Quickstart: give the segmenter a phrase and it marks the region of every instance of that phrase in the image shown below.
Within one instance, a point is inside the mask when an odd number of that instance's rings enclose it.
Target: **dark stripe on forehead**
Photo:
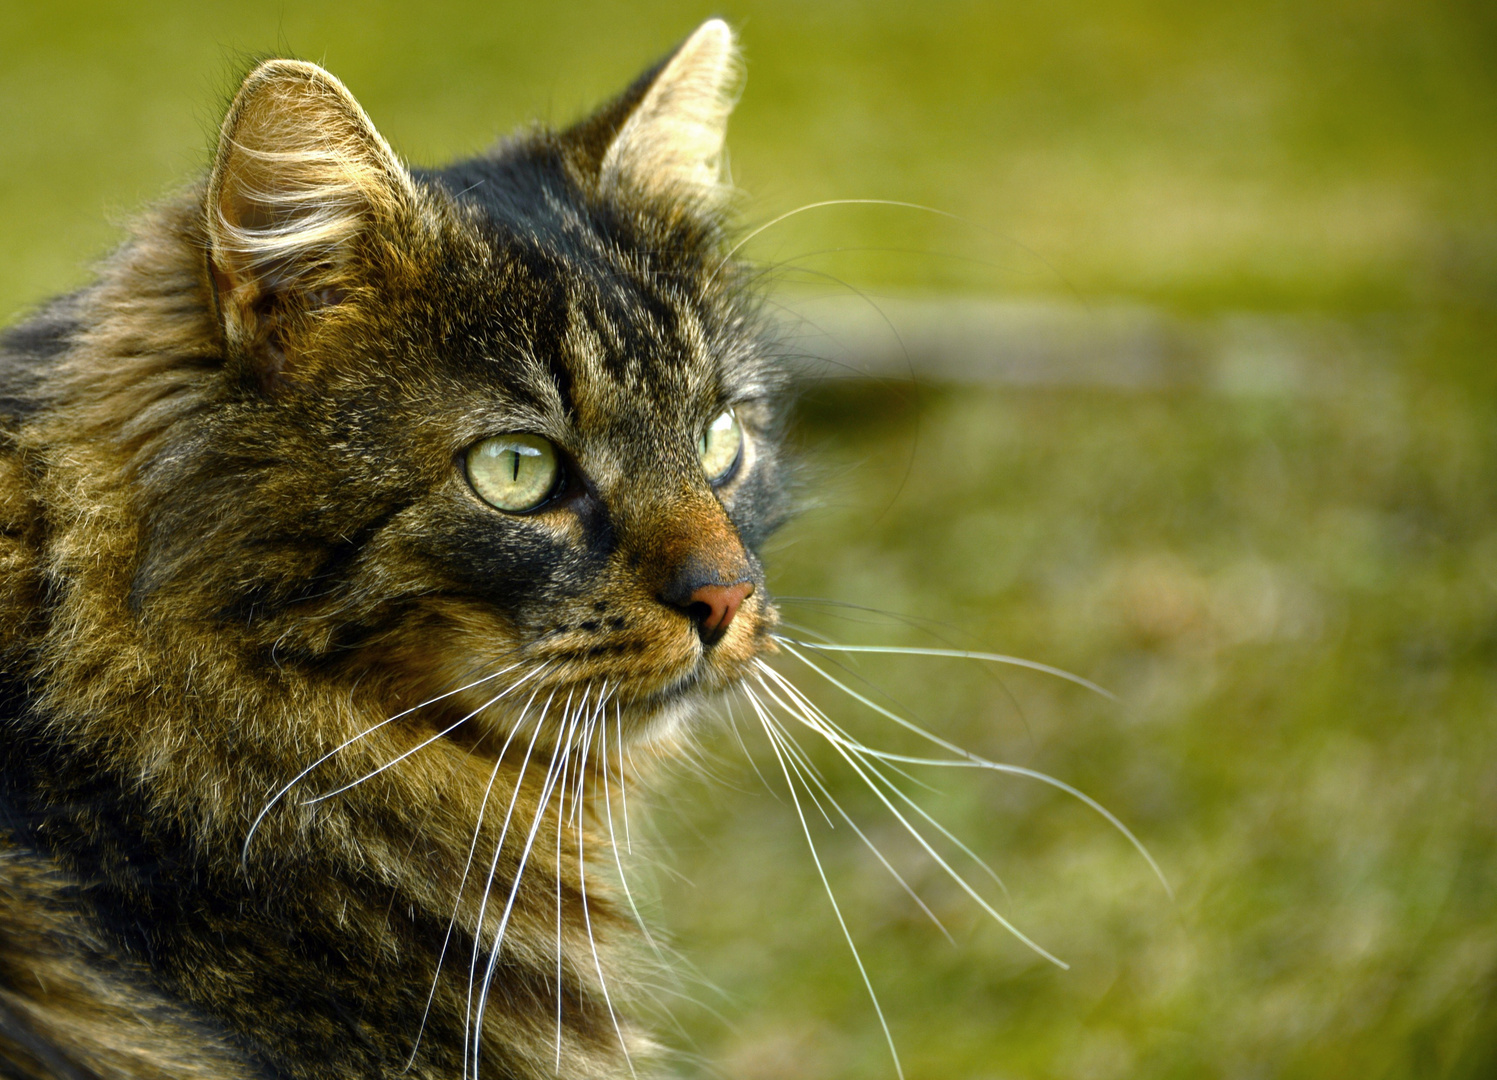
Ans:
[[[578,188],[556,155],[542,143],[506,147],[492,157],[461,163],[439,172],[420,175],[478,213],[473,221],[483,242],[510,272],[499,289],[505,307],[514,313],[507,328],[498,325],[490,339],[510,337],[543,368],[572,419],[589,399],[612,414],[617,407],[685,404],[693,386],[715,385],[720,377],[716,357],[694,355],[703,343],[682,318],[682,305],[695,309],[694,293],[704,274],[705,233],[648,219],[643,211],[599,202]],[[642,400],[608,402],[608,381]]]
[[[563,413],[575,413],[573,374],[565,362],[565,344],[577,298],[572,275],[553,255],[526,238],[497,235],[487,228],[482,240],[492,247],[500,268],[497,274],[469,284],[457,301],[463,313],[463,326],[455,338],[465,346],[469,362],[476,362],[475,374],[482,379],[496,379],[505,389],[549,412],[559,403]],[[459,353],[450,350],[447,355],[456,360]]]
[[[577,405],[573,395],[573,375],[559,349],[547,350],[546,360],[550,376],[555,384],[559,398],[568,417],[576,417]]]
[[[587,313],[589,323],[606,346],[602,362],[605,373],[620,381],[668,382],[684,363],[689,363],[685,347],[679,336],[680,320],[675,309],[656,292],[639,282],[611,274],[599,290],[599,311]]]

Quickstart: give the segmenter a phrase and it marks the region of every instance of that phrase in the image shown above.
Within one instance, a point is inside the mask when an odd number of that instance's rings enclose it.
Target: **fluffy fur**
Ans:
[[[567,131],[528,133],[479,158],[430,172],[403,166],[341,83],[312,64],[270,60],[248,75],[227,117],[209,178],[139,222],[90,287],[47,306],[0,343],[0,716],[0,1063],[22,1077],[462,1077],[618,1077],[647,1069],[654,1045],[628,1014],[635,926],[612,889],[600,801],[627,782],[620,745],[646,740],[668,749],[705,695],[730,685],[767,649],[775,619],[754,549],[782,515],[774,406],[781,386],[735,267],[722,265],[720,156],[735,59],[731,31],[712,21],[615,101]],[[543,435],[563,456],[563,489],[535,513],[509,516],[477,499],[462,470],[466,447],[505,431]],[[747,433],[739,467],[718,487],[703,477],[695,446],[707,423],[731,406]],[[689,596],[715,581],[754,587],[721,641],[698,633]]]

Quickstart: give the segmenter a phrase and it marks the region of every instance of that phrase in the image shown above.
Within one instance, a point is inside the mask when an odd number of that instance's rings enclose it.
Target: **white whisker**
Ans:
[[[889,790],[985,872],[1007,897],[1009,890],[998,874],[963,841],[943,825],[879,770],[873,762],[864,760],[865,767]],[[792,698],[792,704],[785,707],[793,714],[804,713],[818,724],[824,725],[842,737],[850,748],[854,746],[861,748],[862,744],[837,725],[784,676],[761,661],[757,661],[761,681],[766,674]],[[918,784],[906,771],[890,764],[890,769]],[[934,790],[927,785],[919,784],[929,790]],[[854,751],[862,755],[862,749]]]
[[[459,883],[453,913],[439,954],[427,1000],[413,1044],[411,1053],[402,1072],[407,1072],[413,1066],[429,1017],[439,983],[444,960],[454,930],[463,892],[481,831],[483,818],[488,800],[502,763],[496,760],[486,787],[463,875]]]
[[[569,744],[564,747],[561,762],[556,815],[555,888],[556,972],[555,988],[556,996],[555,1035],[555,1071],[559,1077],[562,1057],[563,968],[561,844],[564,833],[563,816],[566,798],[567,769],[571,749]]]
[[[731,701],[725,698],[723,704],[735,739],[752,769],[767,791],[778,800],[778,796],[758,766],[744,739],[732,707]]]
[[[991,917],[1031,950],[1063,969],[1069,970],[1070,966],[1035,942],[1001,914],[954,869],[926,838],[898,809],[869,778],[861,765],[848,750],[847,742],[836,733],[816,723],[813,719],[794,713],[795,717],[823,736],[913,838],[948,876],[959,887]]]
[[[892,1035],[866,969],[845,921],[817,852],[786,761],[771,725],[762,706],[752,692],[744,687],[746,697],[763,723],[764,729],[783,773],[815,865],[840,927],[849,946],[884,1033],[899,1080],[903,1080],[904,1074]]]
[[[554,689],[536,719],[535,730],[527,747],[499,836],[496,842],[475,924],[473,949],[470,962],[464,1020],[463,1078],[467,1078],[471,1039],[471,1058],[474,1063],[474,1075],[476,1079],[477,1044],[478,1040],[477,1020],[473,1010],[473,989],[479,951],[482,945],[484,919],[497,867],[532,754],[555,694]]]
[[[917,828],[888,799],[853,757],[849,750],[860,754],[868,749],[860,743],[853,743],[836,732],[797,712],[791,712],[793,716],[825,738],[849,766],[912,837],[950,878],[981,908],[1006,930],[1038,954],[1061,968],[1069,969],[1070,965],[1048,951],[998,913],[991,903],[948,863]]]
[[[477,1035],[485,1009],[493,977],[498,965],[503,939],[517,899],[525,867],[545,815],[545,809],[555,789],[559,776],[557,765],[559,755],[564,766],[566,758],[562,754],[563,747],[569,746],[576,723],[575,713],[568,719],[571,703],[571,691],[563,712],[563,724],[566,730],[554,749],[552,759],[526,840],[499,925],[481,986],[474,1022],[475,1037],[473,1051],[474,1080],[478,1077],[479,1048]]]
[[[586,863],[584,849],[584,823],[580,813],[577,817],[577,849],[579,864],[579,882],[585,926],[600,986],[620,1048],[624,1054],[631,1076],[637,1075],[608,990],[591,924],[586,881]],[[606,701],[606,685],[600,696],[600,709],[595,709],[584,732],[583,759],[585,761],[593,726],[599,723],[600,711],[602,727],[606,733],[607,719],[606,712],[601,712],[601,707]]]
[[[837,811],[839,815],[872,853],[911,899],[941,932],[952,945],[956,944],[950,933],[941,921],[913,888],[888,860],[881,851],[846,812],[826,788],[820,780],[816,778],[815,782],[825,797]],[[778,723],[774,723],[775,730],[781,738],[789,738],[789,734]],[[798,771],[804,785],[806,781],[805,774]]]
[[[962,222],[962,218],[952,213],[920,204],[895,200],[867,198],[863,199],[842,199],[824,200],[803,205],[779,215],[751,231],[735,243],[727,252],[709,277],[706,285],[710,286],[717,274],[742,247],[767,230],[788,219],[811,210],[836,206],[875,205],[916,210]]]
[[[805,792],[830,828],[835,829],[836,825],[811,786],[811,780],[825,793],[826,789],[819,771],[814,767],[805,751],[789,732],[776,724],[776,729],[781,737],[781,744],[802,782]]]
[[[600,758],[603,762],[602,780],[605,799],[605,814],[609,836],[609,844],[628,905],[649,946],[659,960],[665,965],[665,958],[638,909],[625,873],[616,840],[610,793],[608,755],[608,718],[605,710],[600,727]],[[621,774],[619,781],[622,795],[624,780]]]
[[[605,679],[596,701],[583,725],[577,763],[577,780],[574,791],[571,818],[575,820],[581,815],[583,807],[584,785],[584,770],[589,758],[592,737],[599,711],[605,707],[607,696],[607,683]]]
[[[630,825],[627,801],[627,786],[624,765],[624,756],[621,702],[615,701],[615,714],[617,734],[617,751],[619,766],[619,783],[626,844],[626,850],[632,855],[632,839],[630,835]]]
[[[466,883],[475,857],[489,798],[506,754],[515,736],[522,728],[530,708],[539,692],[537,687],[526,702],[512,726],[496,758],[481,801],[470,847],[456,891],[452,915],[437,959],[431,987],[414,1042],[411,1055],[402,1072],[408,1071],[412,1067],[431,1011],[445,958],[456,924]]]
[[[833,721],[827,713],[818,706],[786,677],[768,665],[761,659],[756,659],[755,664],[758,669],[773,680],[803,708],[815,715],[820,721],[850,740],[853,736]],[[923,781],[913,773],[894,764],[889,764],[888,768],[908,782],[933,794],[939,794],[938,790],[930,784]],[[850,675],[858,675],[839,663]]]
[[[302,801],[302,805],[313,805],[332,798],[364,783],[412,756],[421,750],[451,733],[463,724],[477,716],[532,678],[544,671],[547,665],[543,664],[457,721],[368,773],[353,781],[331,791]]]
[[[980,660],[1029,669],[1051,675],[1076,684],[1115,702],[1119,700],[1116,695],[1097,684],[1080,676],[1060,668],[1038,662],[1003,654],[946,649],[917,647],[838,645],[802,641],[774,635],[776,641],[787,646],[798,646],[824,652],[863,653],[894,655],[909,655]]]
[[[559,1075],[562,1053],[563,981],[563,916],[562,847],[565,831],[564,816],[566,811],[568,778],[573,748],[572,729],[569,725],[560,765],[560,778],[556,801],[555,894],[556,924],[556,1069]],[[590,681],[584,688],[573,715],[572,726],[581,718],[591,694],[592,687]],[[577,786],[580,790],[581,768],[579,762]]]
[[[345,741],[313,762],[275,793],[256,816],[247,834],[241,850],[241,869],[247,871],[248,866],[247,855],[250,844],[258,828],[269,811],[298,783],[318,767],[348,747],[387,725],[427,706],[497,678],[520,665],[516,663],[467,684],[434,697],[386,718]]]
[[[813,671],[851,697],[899,725],[957,756],[959,760],[932,759],[876,751],[852,740],[847,740],[849,746],[855,745],[858,752],[890,762],[941,767],[981,768],[1031,778],[1069,794],[1094,810],[1126,838],[1145,860],[1170,898],[1174,900],[1174,891],[1152,854],[1123,822],[1093,798],[1061,780],[1039,771],[984,759],[934,734],[877,704],[832,676],[798,651],[791,642],[779,639],[788,651]]]

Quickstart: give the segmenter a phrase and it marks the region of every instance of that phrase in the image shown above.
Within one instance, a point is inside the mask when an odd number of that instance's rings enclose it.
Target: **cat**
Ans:
[[[341,82],[312,63],[270,59],[248,73],[225,117],[208,178],[144,216],[87,287],[50,303],[0,338],[0,616],[4,733],[0,762],[0,1059],[6,1075],[33,1078],[624,1077],[658,1070],[663,1054],[630,1006],[650,962],[609,841],[614,801],[692,740],[704,702],[739,684],[778,645],[759,549],[789,510],[781,430],[787,381],[746,271],[729,257],[722,141],[740,69],[732,30],[712,19],[610,103],[567,129],[522,132],[483,156],[431,171],[403,164]]]

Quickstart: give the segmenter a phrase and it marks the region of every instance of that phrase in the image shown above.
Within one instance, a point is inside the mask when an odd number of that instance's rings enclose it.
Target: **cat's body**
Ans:
[[[228,115],[210,179],[154,212],[80,293],[57,301],[0,338],[0,721],[0,1073],[28,1077],[462,1077],[613,1077],[648,1071],[653,1045],[626,1008],[641,963],[633,918],[610,879],[606,803],[627,781],[623,745],[670,750],[703,698],[734,683],[770,645],[774,619],[754,547],[783,514],[775,451],[777,377],[735,268],[722,260],[718,162],[734,60],[731,32],[714,21],[612,104],[566,133],[535,132],[445,171],[406,171],[338,82],[311,65],[274,60],[251,73]],[[520,481],[551,461],[529,494]]]

